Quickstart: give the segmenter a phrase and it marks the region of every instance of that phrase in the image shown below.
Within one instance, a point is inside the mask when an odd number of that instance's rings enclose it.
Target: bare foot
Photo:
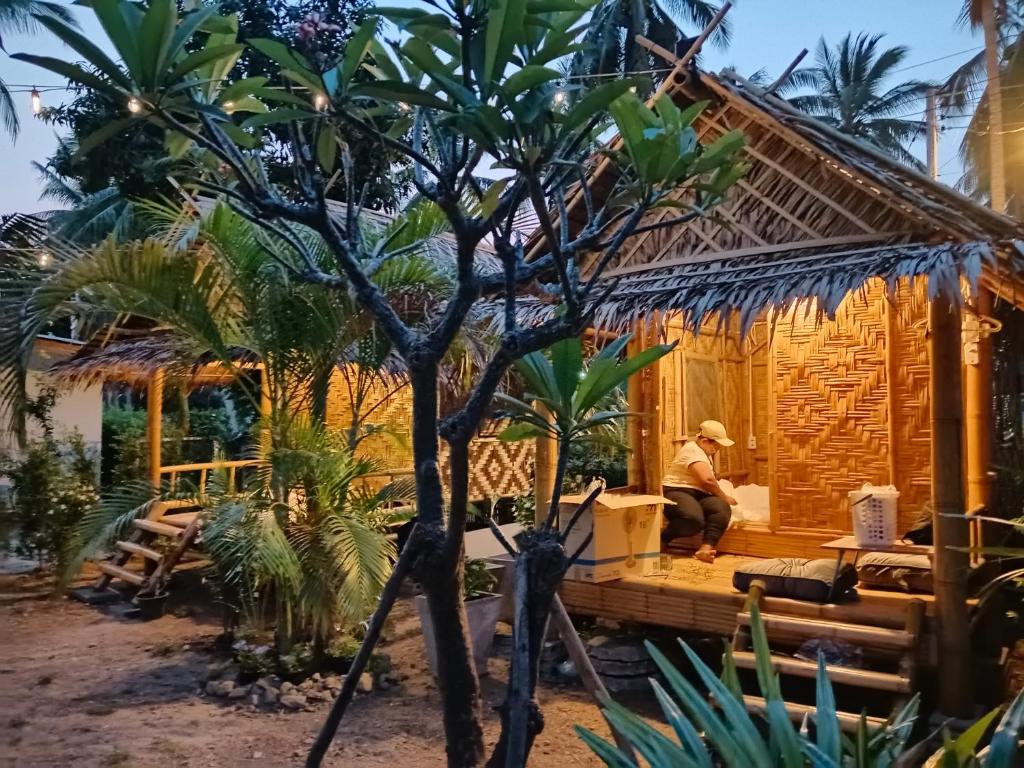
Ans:
[[[694,557],[701,562],[711,563],[715,562],[715,556],[718,552],[706,544],[701,547],[697,551],[693,553]]]
[[[714,562],[717,553],[715,549],[705,544],[700,547],[694,555],[694,557],[702,562],[710,564]]]

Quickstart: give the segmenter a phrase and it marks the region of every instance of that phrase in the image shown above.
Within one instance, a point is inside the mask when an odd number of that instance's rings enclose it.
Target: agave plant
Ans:
[[[710,695],[710,700],[650,642],[645,643],[669,690],[652,677],[651,685],[676,741],[622,705],[607,700],[603,709],[610,726],[653,768],[751,768],[891,768],[920,764],[924,744],[907,747],[920,705],[916,695],[883,725],[873,729],[863,715],[852,736],[843,733],[836,711],[835,697],[823,659],[819,655],[816,689],[816,712],[808,718],[813,721],[814,737],[808,735],[807,721],[799,728],[791,721],[770,658],[771,654],[760,613],[756,605],[751,608],[751,631],[758,683],[765,701],[764,716],[747,711],[729,646],[725,648],[723,673],[719,679],[693,649],[680,640],[683,650]],[[975,750],[1000,712],[992,711],[956,739],[945,736],[943,748],[931,758],[928,765],[945,768],[1011,768],[1024,718],[1024,693],[1007,710],[982,757]],[[577,733],[602,761],[613,768],[636,768],[637,762],[618,747],[582,726],[576,726]]]
[[[527,389],[523,400],[504,394],[495,396],[513,423],[500,434],[500,439],[506,441],[552,437],[559,443],[551,517],[557,508],[572,443],[588,442],[614,445],[618,434],[615,426],[629,414],[619,410],[598,410],[598,406],[617,390],[624,386],[629,377],[670,352],[676,345],[656,345],[624,359],[619,359],[632,336],[627,334],[608,344],[588,361],[584,361],[582,340],[577,337],[558,342],[545,351],[530,354],[517,361],[516,369],[525,381]]]

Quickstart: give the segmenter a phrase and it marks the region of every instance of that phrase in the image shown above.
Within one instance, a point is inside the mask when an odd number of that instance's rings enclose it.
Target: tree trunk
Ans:
[[[442,702],[449,768],[466,768],[479,765],[484,753],[482,718],[478,679],[472,662],[472,649],[462,596],[463,558],[461,533],[445,538],[443,497],[438,466],[438,428],[437,365],[433,364],[417,369],[412,377],[413,401],[413,447],[417,494],[417,511],[424,538],[424,552],[417,564],[416,575],[424,590],[432,619],[435,643],[439,650],[436,674]],[[451,480],[454,496],[461,508],[452,515],[452,526],[464,526],[466,490],[468,486],[468,461],[458,459],[459,453],[456,448]],[[460,546],[448,546],[452,540]]]
[[[318,372],[310,383],[310,414],[313,427],[325,427],[327,423],[327,408],[331,378],[333,372],[333,368]]]
[[[536,737],[543,730],[544,721],[536,696],[542,652],[550,613],[555,594],[568,566],[568,558],[555,532],[547,530],[528,531],[518,537],[519,554],[516,560],[514,643],[506,702],[501,707],[502,733],[488,764],[489,768],[522,768],[526,763]]]

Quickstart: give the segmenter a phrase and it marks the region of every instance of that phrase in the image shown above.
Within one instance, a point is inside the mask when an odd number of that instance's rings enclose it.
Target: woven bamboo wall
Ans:
[[[411,439],[412,406],[411,391],[406,387],[388,397],[388,389],[378,382],[372,388],[364,408],[371,407],[379,401],[384,401],[367,419],[371,424],[384,426],[391,434],[374,435],[364,440],[360,446],[360,455],[378,460],[388,469],[408,469],[412,467]],[[344,373],[336,370],[332,377],[327,403],[327,424],[331,429],[347,430],[351,424],[352,402]]]
[[[475,438],[470,447],[470,498],[474,501],[527,494],[532,491],[535,460],[535,442],[502,443],[490,433]],[[411,438],[412,406],[411,391],[407,386],[391,394],[383,385],[376,385],[367,399],[370,406],[382,400],[382,405],[368,418],[371,423],[385,426],[391,434],[371,436],[362,442],[360,448],[361,455],[378,459],[388,470],[407,470],[412,468]],[[346,429],[350,426],[351,400],[344,375],[337,370],[332,379],[328,400],[327,417],[328,426],[334,429]],[[442,441],[440,459],[442,478],[448,478],[448,453]]]
[[[774,390],[773,495],[774,519],[780,527],[813,531],[838,532],[851,530],[846,494],[864,483],[895,484],[902,494],[900,502],[900,528],[908,528],[929,495],[929,466],[927,350],[918,323],[923,307],[905,290],[894,306],[886,302],[880,281],[846,299],[835,320],[819,324],[799,311],[780,318],[771,347]]]
[[[923,285],[911,288],[904,284],[900,287],[895,307],[890,307],[891,363],[892,376],[894,485],[900,490],[900,533],[911,528],[915,520],[931,502],[931,442],[929,384],[929,359],[924,326],[928,313],[926,292]]]

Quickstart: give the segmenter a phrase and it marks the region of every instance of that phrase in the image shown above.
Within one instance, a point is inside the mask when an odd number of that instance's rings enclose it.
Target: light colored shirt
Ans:
[[[680,448],[663,478],[663,486],[673,487],[692,488],[699,490],[705,490],[699,478],[691,468],[694,463],[706,463],[714,473],[714,467],[710,458],[695,441],[687,441]]]

